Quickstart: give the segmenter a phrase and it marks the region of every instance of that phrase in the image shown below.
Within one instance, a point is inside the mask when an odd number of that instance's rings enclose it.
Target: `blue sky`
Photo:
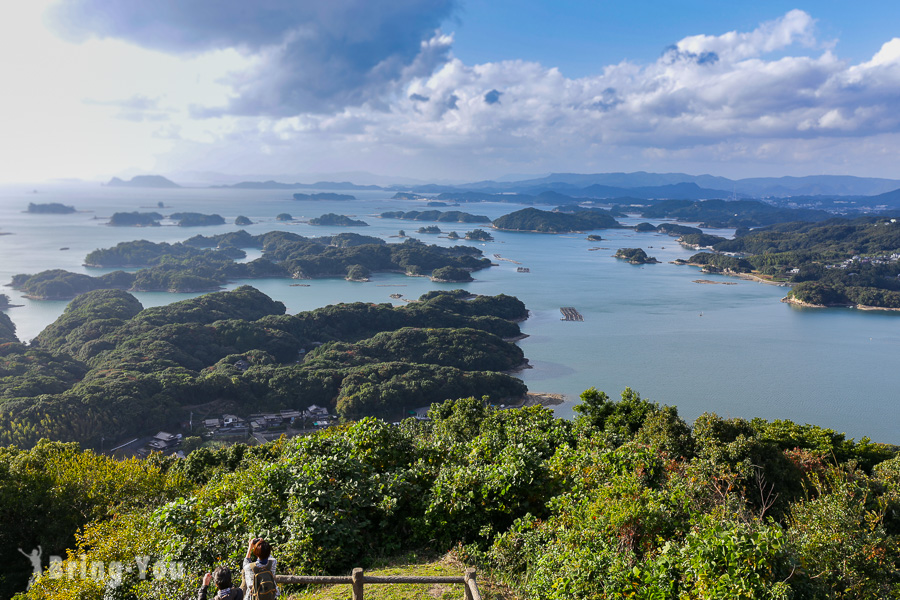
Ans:
[[[884,42],[900,34],[900,2],[849,2],[845,0],[823,0],[800,2],[757,0],[750,2],[724,2],[720,0],[681,0],[674,2],[635,0],[626,2],[592,1],[525,2],[510,0],[468,0],[460,5],[457,18],[449,20],[445,28],[455,32],[454,54],[466,63],[476,63],[515,59],[530,60],[557,67],[570,78],[594,74],[600,66],[627,60],[645,62],[656,60],[668,46],[689,35],[723,33],[731,30],[748,31],[793,9],[803,10],[813,16],[822,40],[839,40],[840,54],[845,59],[860,63],[871,58]]]
[[[0,96],[2,180],[36,180],[58,177],[101,179],[114,175],[157,173],[198,181],[210,173],[302,179],[363,171],[398,179],[458,181],[547,172],[674,171],[744,177],[827,173],[895,177],[900,141],[900,2],[835,1],[730,3],[694,0],[674,2],[536,2],[500,0],[331,0],[327,3],[295,0],[153,0],[33,0],[0,6],[0,77],[11,92]]]

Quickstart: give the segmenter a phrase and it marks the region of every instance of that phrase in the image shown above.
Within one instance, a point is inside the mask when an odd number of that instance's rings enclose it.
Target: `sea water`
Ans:
[[[392,200],[390,192],[351,192],[358,201],[293,201],[290,191],[183,188],[171,190],[116,188],[82,184],[55,185],[0,187],[0,235],[0,268],[0,282],[8,282],[13,275],[55,268],[95,275],[109,271],[82,266],[86,253],[136,239],[177,242],[197,234],[210,235],[237,230],[233,218],[242,214],[256,223],[243,228],[254,235],[277,229],[314,237],[352,231],[396,242],[399,229],[430,244],[474,244],[498,265],[473,274],[474,283],[449,284],[395,274],[374,274],[371,281],[266,279],[229,282],[228,290],[247,283],[285,304],[289,314],[343,301],[404,303],[390,293],[413,299],[428,291],[463,287],[475,294],[513,294],[526,303],[531,317],[520,326],[528,337],[518,342],[532,366],[519,374],[531,391],[564,394],[568,400],[554,410],[569,417],[581,391],[593,386],[615,397],[627,386],[653,401],[676,406],[688,422],[708,411],[727,417],[786,419],[829,427],[853,437],[899,444],[897,387],[900,382],[900,313],[846,309],[803,309],[779,302],[787,288],[702,273],[695,267],[673,265],[668,262],[694,254],[667,235],[613,229],[561,235],[492,231],[495,242],[455,242],[440,236],[414,233],[419,227],[435,224],[445,232],[463,233],[486,225],[420,222],[376,218],[384,210],[429,210],[424,201]],[[226,226],[115,228],[104,224],[114,211],[137,211],[218,213],[226,219]],[[67,302],[25,300],[17,290],[2,288],[18,308],[7,309],[21,340],[30,340],[62,313]],[[336,228],[274,221],[282,211],[304,220],[330,212],[355,216],[371,225],[364,228]],[[495,218],[523,207],[512,203],[472,203],[437,210],[459,210]],[[612,257],[622,247],[639,247],[662,262],[638,267]],[[24,213],[28,203],[62,202],[80,211],[66,216]],[[134,293],[145,307],[160,305],[199,294]],[[584,315],[584,322],[561,322],[559,307],[572,305]],[[736,285],[697,284],[698,278]],[[603,241],[587,242],[587,233],[600,234]],[[731,235],[731,230],[706,230],[719,235]],[[619,220],[632,225],[642,220],[634,217]],[[252,248],[247,260],[260,256]]]

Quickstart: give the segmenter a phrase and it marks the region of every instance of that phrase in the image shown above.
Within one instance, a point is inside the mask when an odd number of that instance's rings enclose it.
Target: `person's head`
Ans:
[[[260,562],[264,563],[269,559],[271,552],[271,545],[265,540],[261,538],[257,538],[251,546],[251,550]]]
[[[232,587],[232,575],[230,569],[225,566],[219,566],[213,571],[212,576],[213,581],[218,589],[221,590],[227,589]]]

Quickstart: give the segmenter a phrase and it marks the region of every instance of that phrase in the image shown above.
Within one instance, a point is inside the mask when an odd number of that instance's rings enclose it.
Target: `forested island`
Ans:
[[[430,210],[426,211],[391,211],[381,213],[380,217],[406,220],[463,223],[491,223],[491,219],[483,215],[476,215],[460,211],[449,211]]]
[[[347,194],[343,194],[331,192],[320,192],[311,194],[299,193],[293,193],[293,199],[299,201],[320,201],[324,200],[331,201],[347,201],[356,200],[355,196]]]
[[[182,243],[155,243],[142,240],[121,243],[114,247],[91,252],[85,258],[85,265],[106,268],[141,268],[135,272],[116,271],[95,277],[61,270],[51,270],[32,275],[20,274],[14,276],[10,285],[34,299],[68,299],[85,292],[100,289],[143,291],[195,292],[216,290],[229,280],[276,277],[302,279],[330,277],[347,277],[351,268],[358,266],[350,279],[365,279],[372,272],[398,272],[416,276],[430,275],[437,269],[451,267],[469,272],[485,268],[491,264],[476,247],[465,246],[441,247],[410,239],[398,244],[386,244],[382,239],[351,233],[312,238],[281,231],[253,236],[242,230],[210,237],[196,236]],[[241,248],[257,248],[263,251],[262,257],[246,263],[234,262],[247,256]],[[456,280],[471,280],[459,276]]]
[[[651,264],[655,264],[659,262],[655,257],[648,256],[644,250],[640,248],[622,248],[617,250],[614,256],[616,258],[626,260],[630,263],[636,265]]]
[[[235,218],[234,224],[237,226],[246,226],[254,224],[247,216],[240,215]]]
[[[134,570],[136,556],[149,556],[156,562],[152,586],[137,576],[43,577],[27,592],[29,600],[108,597],[145,600],[193,596],[203,574],[215,565],[240,566],[248,537],[262,533],[275,544],[279,573],[346,575],[352,567],[376,568],[386,562],[402,573],[449,551],[458,564],[477,566],[479,587],[501,583],[511,591],[492,597],[585,600],[601,598],[862,600],[893,598],[900,587],[900,517],[900,462],[895,447],[848,439],[833,430],[785,421],[727,419],[707,412],[688,425],[673,407],[660,405],[627,388],[616,401],[593,387],[582,394],[576,420],[566,420],[541,407],[494,411],[480,399],[466,398],[432,405],[428,421],[405,420],[399,426],[369,418],[307,436],[260,445],[196,450],[185,459],[156,456],[143,460],[118,460],[79,449],[77,445],[43,441],[31,450],[12,448],[0,452],[0,510],[15,527],[3,527],[0,554],[7,567],[0,592],[6,598],[25,588],[32,567],[15,549],[40,546],[46,554],[67,556],[61,572],[78,572],[82,565],[119,563]],[[335,342],[315,358],[330,367],[351,351],[363,361],[392,355],[380,341]],[[326,590],[281,589],[298,600],[349,596],[347,586]],[[404,343],[428,347],[426,332],[406,329]],[[181,560],[183,578],[161,575],[162,565]],[[218,379],[259,380],[259,376],[224,372]]]
[[[852,306],[900,309],[900,225],[896,219],[887,217],[862,217],[855,219],[834,218],[819,223],[785,223],[743,233],[734,239],[706,237],[700,241],[709,242],[714,253],[705,252],[694,255],[686,262],[702,266],[707,270],[731,273],[754,273],[772,282],[795,284],[787,296],[787,301],[816,306]]]
[[[356,220],[344,215],[340,215],[333,213],[328,213],[309,220],[309,224],[313,225],[322,226],[358,227],[367,226],[369,224],[361,220]]]
[[[76,212],[76,209],[72,206],[65,205],[60,203],[42,203],[38,204],[34,203],[29,203],[26,212],[36,214],[70,214]]]
[[[5,334],[0,369],[0,444],[29,447],[42,437],[96,445],[101,435],[109,439],[141,433],[187,416],[184,406],[215,402],[224,410],[246,413],[297,407],[298,402],[328,407],[347,419],[373,415],[396,418],[403,410],[458,397],[489,395],[494,401],[522,396],[527,391],[522,381],[501,373],[524,362],[520,348],[502,339],[520,336],[519,326],[510,320],[527,317],[523,303],[510,296],[473,297],[464,292],[431,293],[405,306],[364,303],[341,304],[288,316],[282,304],[245,285],[231,292],[220,292],[145,310],[133,296],[120,290],[98,290],[76,297],[61,316],[26,346],[17,342],[6,317],[0,325],[0,334]],[[233,366],[242,359],[250,366],[243,369]]]
[[[209,226],[225,224],[225,219],[217,214],[208,215],[199,213],[189,212],[171,214],[169,218],[177,222],[177,225],[183,227]]]
[[[137,227],[160,226],[160,221],[164,218],[162,214],[155,212],[135,212],[117,212],[112,215],[108,223],[110,226],[123,227]]]
[[[475,241],[493,241],[494,239],[492,235],[488,232],[481,229],[475,229],[470,231],[465,234],[465,239]]]
[[[527,208],[501,216],[493,221],[493,227],[503,230],[549,233],[561,233],[621,227],[608,211],[600,209],[578,210],[571,213],[545,211],[533,208]]]

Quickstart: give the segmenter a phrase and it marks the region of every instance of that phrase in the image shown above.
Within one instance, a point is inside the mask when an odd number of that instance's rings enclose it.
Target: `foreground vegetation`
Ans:
[[[145,310],[131,294],[115,290],[100,290],[81,295],[69,304],[63,314],[26,346],[15,338],[13,322],[0,312],[0,444],[29,447],[42,437],[100,447],[101,439],[116,440],[186,420],[190,411],[202,405],[216,405],[218,412],[244,414],[321,405],[347,419],[375,415],[397,420],[405,411],[454,397],[489,395],[496,402],[525,395],[526,387],[520,380],[503,373],[524,363],[523,351],[505,339],[521,335],[515,320],[528,316],[523,304],[511,296],[472,297],[463,291],[425,294],[420,301],[403,306],[361,303],[341,304],[286,316],[285,306],[247,285],[230,292],[220,292]]]
[[[19,569],[6,571],[3,594],[22,589],[31,567],[12,549],[42,546],[47,554],[68,549],[73,578],[41,578],[27,594],[31,599],[169,598],[192,594],[203,572],[218,564],[239,565],[248,535],[263,535],[274,542],[281,573],[345,574],[354,566],[378,566],[385,557],[453,550],[456,556],[529,598],[860,599],[897,597],[900,592],[900,460],[892,447],[848,439],[832,430],[784,421],[725,419],[705,413],[689,427],[672,407],[659,406],[627,388],[616,403],[594,388],[584,392],[576,421],[558,419],[541,407],[496,411],[472,397],[432,406],[428,422],[408,420],[397,426],[369,418],[302,438],[250,448],[237,446],[217,451],[196,450],[185,459],[112,460],[70,445],[42,442],[30,451],[7,449],[0,453],[0,514],[21,526],[0,531],[0,560]],[[128,572],[119,579],[78,577],[80,564],[133,564],[137,555],[182,563],[184,578],[173,577],[171,569],[147,582]]]

